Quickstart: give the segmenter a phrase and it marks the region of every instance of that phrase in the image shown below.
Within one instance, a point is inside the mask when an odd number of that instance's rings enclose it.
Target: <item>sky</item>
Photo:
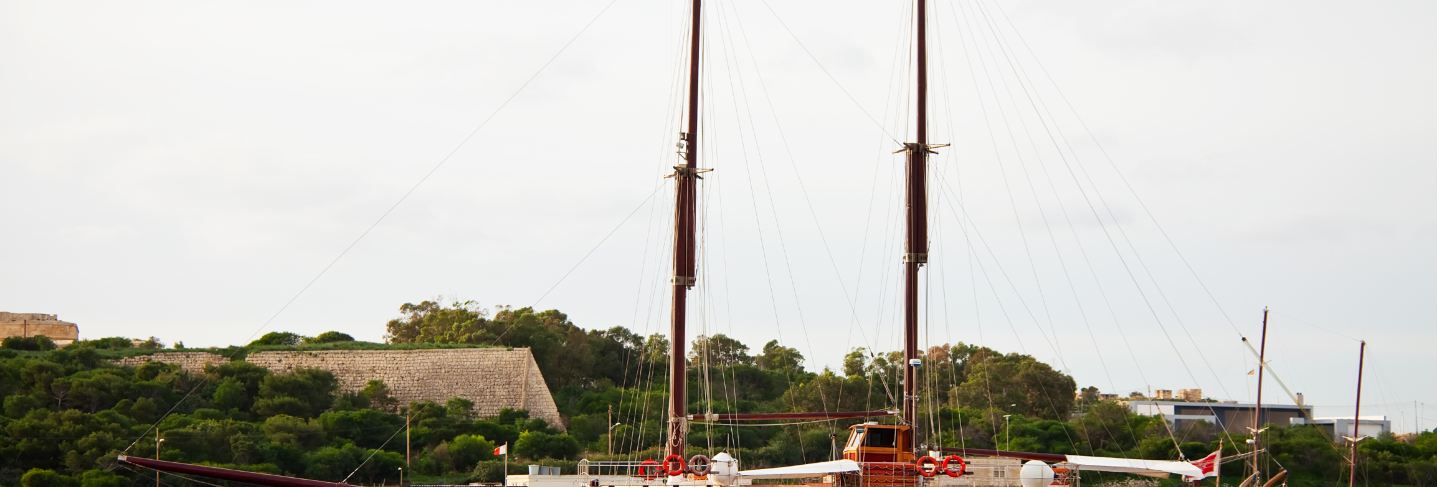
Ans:
[[[671,181],[664,178],[676,161],[688,2],[649,0],[435,1],[427,2],[0,2],[0,311],[53,313],[80,326],[82,338],[152,336],[193,347],[242,344],[267,331],[342,332],[377,342],[402,303],[430,299],[561,310],[586,329],[622,325],[645,334],[666,330]],[[1359,341],[1367,341],[1364,414],[1388,415],[1397,431],[1436,427],[1436,9],[1434,2],[1014,2],[943,0],[931,4],[931,140],[948,145],[931,158],[931,260],[924,273],[922,343],[963,342],[1034,355],[1087,384],[1117,393],[1200,387],[1213,398],[1253,402],[1255,360],[1239,337],[1258,339],[1262,309],[1271,308],[1267,359],[1280,379],[1326,417],[1350,414]],[[911,134],[910,6],[904,2],[738,0],[706,3],[701,143],[703,244],[690,333],[726,333],[757,349],[771,338],[801,350],[811,370],[835,367],[850,349],[893,350],[900,347],[901,156],[893,153]],[[1265,403],[1287,401],[1267,378]]]

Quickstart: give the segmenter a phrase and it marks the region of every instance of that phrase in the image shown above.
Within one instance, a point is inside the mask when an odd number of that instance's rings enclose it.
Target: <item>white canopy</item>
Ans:
[[[858,463],[852,460],[843,459],[832,461],[813,463],[793,466],[740,471],[738,475],[742,478],[759,479],[788,479],[821,477],[828,474],[850,472],[858,472],[860,468]]]
[[[1072,455],[1066,455],[1066,462],[1079,470],[1127,473],[1162,478],[1172,474],[1193,477],[1199,477],[1203,475],[1200,468],[1188,462],[1134,459]]]

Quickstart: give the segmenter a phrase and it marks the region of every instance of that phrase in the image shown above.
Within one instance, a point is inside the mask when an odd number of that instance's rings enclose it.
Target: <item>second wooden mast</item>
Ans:
[[[931,147],[927,139],[927,59],[926,36],[926,0],[916,0],[916,98],[915,141],[906,144],[906,230],[904,262],[905,269],[904,300],[904,356],[902,422],[914,426],[916,416],[916,390],[918,367],[919,275],[920,269],[928,260],[926,164]],[[907,450],[913,449],[913,432],[906,436],[908,444],[900,446]]]
[[[686,306],[688,290],[695,285],[696,221],[696,199],[698,174],[699,120],[699,103],[701,35],[701,0],[693,0],[690,39],[689,74],[687,101],[686,129],[681,135],[681,152],[683,160],[675,166],[672,175],[676,183],[675,227],[673,261],[671,330],[670,335],[670,374],[667,455],[684,455],[688,430],[686,414],[687,405],[686,384]]]

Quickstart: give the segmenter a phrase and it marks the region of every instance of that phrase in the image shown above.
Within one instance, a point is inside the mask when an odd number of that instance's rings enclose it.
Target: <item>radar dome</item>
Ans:
[[[1046,487],[1054,480],[1055,476],[1054,470],[1047,463],[1037,460],[1030,460],[1024,464],[1020,470],[1019,476],[1022,487]]]

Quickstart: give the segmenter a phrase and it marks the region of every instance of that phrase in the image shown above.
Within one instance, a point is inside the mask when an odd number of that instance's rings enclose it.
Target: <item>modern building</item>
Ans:
[[[1231,433],[1244,434],[1253,423],[1255,404],[1243,404],[1236,402],[1190,402],[1147,400],[1130,400],[1129,405],[1132,412],[1140,415],[1161,416],[1171,423],[1171,427],[1182,427],[1193,422],[1204,421],[1218,426]],[[1302,419],[1313,414],[1313,407],[1307,405],[1302,407],[1291,404],[1263,404],[1261,408],[1261,425],[1290,425],[1293,419]]]
[[[1336,443],[1345,443],[1345,438],[1354,434],[1355,421],[1353,417],[1321,417],[1308,420],[1304,418],[1295,418],[1291,420],[1291,425],[1314,425],[1326,431]],[[1391,431],[1391,424],[1386,416],[1361,416],[1359,420],[1359,436],[1364,437],[1377,437]]]

